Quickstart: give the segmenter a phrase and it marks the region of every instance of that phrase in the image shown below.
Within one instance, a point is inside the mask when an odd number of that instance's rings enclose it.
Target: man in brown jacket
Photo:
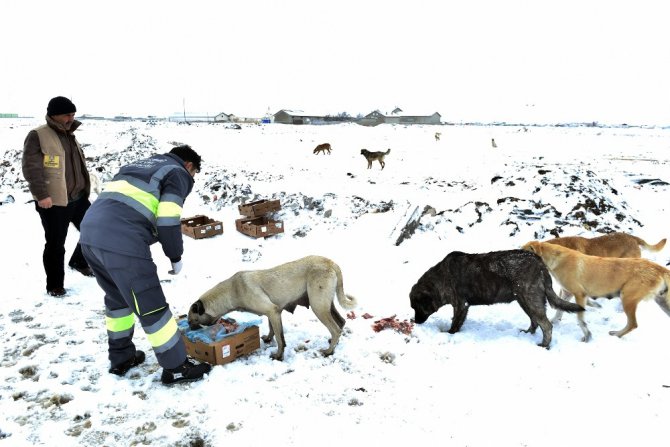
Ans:
[[[46,243],[43,254],[43,262],[46,275],[46,292],[52,296],[63,296],[67,293],[64,287],[64,267],[65,245],[69,224],[73,223],[78,230],[85,213],[89,207],[90,179],[86,166],[83,152],[73,133],[82,123],[74,119],[76,107],[68,98],[59,96],[51,99],[47,106],[46,124],[31,130],[25,139],[22,162],[23,174],[27,181],[44,229]],[[78,242],[69,262],[70,267],[86,276],[93,276]]]

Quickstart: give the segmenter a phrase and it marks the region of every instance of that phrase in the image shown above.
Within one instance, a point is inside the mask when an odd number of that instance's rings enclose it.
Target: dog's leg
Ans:
[[[557,309],[555,314],[551,321],[552,324],[558,324],[561,320],[564,313],[564,311],[560,309]],[[560,298],[569,301],[572,296],[568,291],[562,288],[561,289],[560,294]]]
[[[344,327],[346,320],[340,315],[335,306],[332,302],[331,305],[330,313],[333,319],[341,330]]]
[[[333,354],[342,332],[341,328],[344,324],[344,320],[335,309],[332,299],[332,295],[336,285],[337,280],[334,274],[332,277],[320,278],[316,281],[308,283],[307,291],[309,298],[310,305],[314,313],[329,331],[331,336],[328,348],[321,350],[322,355],[329,356]],[[333,318],[335,313],[338,318]],[[341,320],[342,324],[338,324]]]
[[[539,326],[542,331],[543,337],[542,342],[537,345],[543,348],[549,349],[551,343],[552,337],[553,327],[551,323],[545,315],[535,315],[535,317],[531,317],[531,323],[530,327],[526,330],[520,330],[523,332],[533,334],[536,332],[536,328]],[[534,321],[534,318],[537,318],[537,321]]]
[[[583,336],[581,341],[586,342],[590,341],[592,336],[590,331],[584,319],[584,312],[578,312],[577,315],[579,325],[583,332]],[[578,293],[580,294],[575,295],[575,302],[583,307],[585,307],[587,297],[582,293]]]
[[[468,304],[462,303],[458,303],[453,306],[453,312],[452,323],[448,333],[453,334],[459,331],[463,324],[467,316],[469,308]]]
[[[588,306],[596,308],[600,308],[602,307],[595,299],[589,298],[588,297],[587,304]]]
[[[261,339],[267,344],[271,343],[273,338],[274,338],[274,332],[273,327],[270,323],[269,325],[269,333],[266,335],[261,336]]]
[[[537,295],[533,295],[532,289],[522,294],[520,291],[516,293],[519,297],[517,300],[522,308],[530,318],[531,323],[529,329],[521,331],[532,334],[535,334],[538,324],[542,331],[543,335],[542,342],[537,345],[548,349],[550,345],[552,337],[552,325],[546,316],[544,292],[537,292]]]
[[[282,361],[285,347],[285,341],[281,317],[281,310],[275,307],[275,309],[268,313],[268,317],[270,329],[269,335],[273,334],[277,342],[278,347],[276,352],[271,353],[270,357],[275,360]]]
[[[385,162],[383,160],[379,160],[380,166],[381,164],[381,169],[383,170],[385,166]]]
[[[637,303],[643,298],[638,294],[621,290],[621,299],[623,306],[623,310],[627,317],[627,323],[625,327],[618,331],[610,331],[609,335],[615,335],[620,338],[637,328],[636,313]]]

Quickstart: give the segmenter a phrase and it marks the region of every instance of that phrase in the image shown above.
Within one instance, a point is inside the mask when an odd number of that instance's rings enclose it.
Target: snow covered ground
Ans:
[[[238,130],[210,124],[85,121],[77,133],[92,170],[107,178],[125,161],[169,150],[176,142],[189,144],[204,157],[203,167],[184,209],[184,217],[202,213],[223,222],[224,234],[204,241],[185,238],[184,271],[177,277],[166,274],[171,265],[156,245],[153,251],[174,315],[184,314],[201,293],[239,270],[266,268],[313,253],[333,258],[343,269],[345,291],[360,301],[333,356],[324,359],[317,351],[327,345],[328,331],[305,307],[283,315],[287,348],[283,363],[270,360],[271,344],[226,366],[216,366],[204,381],[167,388],[160,384],[160,369],[139,325],[134,342],[148,354],[146,362],[121,379],[108,373],[102,294],[94,279],[66,271],[67,297],[55,299],[44,294],[42,229],[22,176],[20,159],[24,136],[43,120],[0,120],[0,201],[10,195],[16,200],[0,205],[2,296],[0,303],[0,339],[3,343],[0,376],[0,446],[114,446],[145,445],[178,446],[257,445],[268,442],[283,446],[375,444],[394,445],[440,444],[462,446],[667,445],[665,429],[670,411],[669,319],[653,302],[641,304],[638,311],[639,328],[620,340],[607,333],[626,324],[618,299],[600,300],[601,308],[589,308],[586,317],[594,339],[584,344],[574,316],[567,315],[555,326],[550,350],[537,347],[542,335],[522,333],[529,321],[517,303],[472,308],[460,333],[448,335],[452,310],[447,305],[408,335],[390,329],[374,332],[373,321],[392,316],[407,322],[414,316],[408,298],[410,288],[424,272],[454,250],[474,253],[517,248],[527,241],[561,235],[598,235],[600,231],[620,230],[633,233],[654,244],[668,235],[670,129],[633,127],[413,126],[362,127],[354,124],[322,126],[244,125]],[[240,203],[263,198],[280,199],[285,233],[266,239],[253,239],[234,230]],[[360,150],[390,151],[383,171],[376,162],[369,170]],[[332,144],[332,155],[313,155],[313,148],[324,141]],[[402,231],[411,215],[422,216],[416,232]],[[643,255],[665,265],[670,257],[667,250]],[[78,237],[72,227],[66,246],[68,257]],[[265,317],[260,332],[268,332]]]

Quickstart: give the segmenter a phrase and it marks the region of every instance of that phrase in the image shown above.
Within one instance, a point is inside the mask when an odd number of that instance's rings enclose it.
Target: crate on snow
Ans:
[[[223,233],[223,227],[222,222],[215,220],[204,215],[197,215],[195,216],[181,219],[181,229],[182,233],[196,239],[211,237]]]
[[[250,218],[241,218],[236,220],[236,227],[239,232],[256,238],[269,236],[285,232],[284,231],[283,222],[270,219],[264,216],[260,217]]]
[[[260,334],[258,325],[245,326],[243,330],[230,333],[215,341],[207,342],[198,340],[192,341],[183,331],[189,326],[185,320],[185,316],[181,316],[178,320],[182,338],[185,344],[187,354],[194,359],[214,365],[221,365],[229,363],[242,356],[247,355],[260,348]]]
[[[242,233],[255,238],[266,237],[284,232],[284,226],[282,221],[275,220],[269,217],[268,214],[281,210],[280,200],[267,200],[263,199],[243,204],[238,206],[239,211],[244,217],[236,219],[236,229]]]
[[[260,200],[246,203],[238,206],[238,209],[241,215],[248,217],[260,217],[264,215],[281,209],[280,200],[264,200]]]

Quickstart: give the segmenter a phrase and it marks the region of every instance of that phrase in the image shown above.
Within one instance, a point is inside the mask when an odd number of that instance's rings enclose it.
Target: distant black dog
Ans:
[[[553,307],[570,312],[584,311],[583,307],[560,299],[553,290],[551,276],[540,258],[523,250],[511,250],[477,254],[469,254],[461,252],[451,252],[441,261],[426,272],[410,290],[410,303],[415,312],[415,323],[422,324],[443,305],[449,304],[453,305],[453,317],[449,333],[453,334],[459,331],[465,320],[470,305],[487,305],[517,301],[530,318],[531,322],[530,327],[524,331],[534,334],[539,324],[544,336],[539,346],[549,348],[552,336],[552,325],[546,315],[546,305],[547,299]]]
[[[361,153],[366,159],[368,164],[367,168],[371,170],[373,161],[377,160],[380,164],[382,171],[385,166],[385,158],[391,151],[390,147],[386,152],[377,151],[375,152],[368,151],[367,149],[361,149]]]

